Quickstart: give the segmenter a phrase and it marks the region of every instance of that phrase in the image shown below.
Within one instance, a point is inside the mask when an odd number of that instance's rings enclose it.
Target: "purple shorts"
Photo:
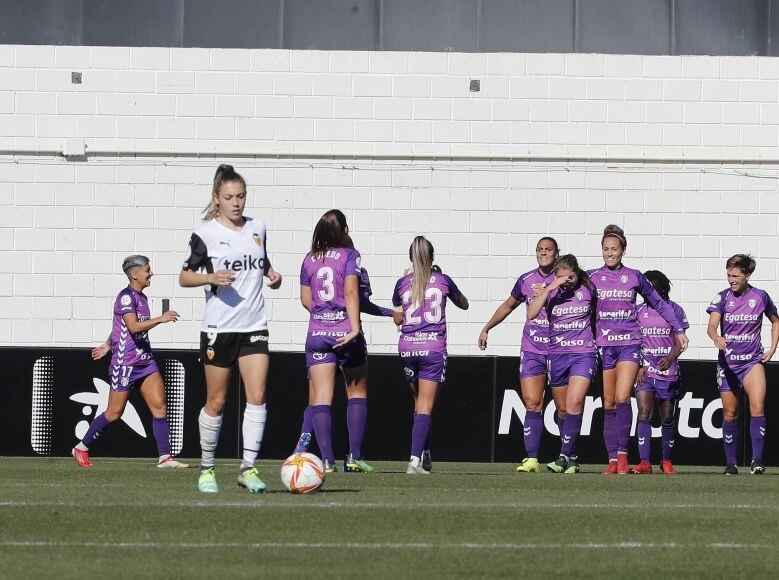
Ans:
[[[341,347],[335,347],[336,340],[349,333],[345,331],[339,332],[329,332],[325,335],[314,336],[309,332],[306,342],[306,357],[307,367],[324,364],[335,364],[343,368],[354,368],[362,366],[367,363],[367,347],[365,339],[362,333],[345,346]]]
[[[134,365],[125,365],[117,364],[111,365],[109,373],[111,390],[117,392],[127,392],[140,383],[142,379],[154,373],[159,371],[156,361],[152,360]]]
[[[550,387],[559,387],[567,385],[571,376],[577,376],[587,378],[591,382],[597,369],[597,356],[595,352],[588,352],[584,353],[558,354],[549,354],[550,366]]]
[[[656,398],[662,400],[673,400],[678,398],[680,390],[680,385],[679,381],[665,381],[649,377],[646,377],[644,383],[641,385],[636,385],[635,390],[637,392],[654,392]]]
[[[598,347],[598,351],[601,359],[602,370],[610,370],[616,368],[617,364],[621,362],[633,362],[640,366],[642,362],[641,355],[641,344],[618,346],[606,346]]]
[[[441,352],[433,351],[420,350],[418,351],[400,351],[400,355],[403,366],[403,370],[406,381],[410,383],[417,383],[420,379],[443,383],[445,379],[447,355]]]
[[[717,366],[717,381],[719,392],[728,391],[737,391],[743,387],[743,382],[748,373],[758,364],[762,364],[760,357],[756,357],[756,360],[751,361],[746,364],[736,367],[732,367],[725,365],[720,361]]]
[[[519,370],[519,379],[538,376],[547,376],[549,368],[548,355],[531,352],[522,352]]]

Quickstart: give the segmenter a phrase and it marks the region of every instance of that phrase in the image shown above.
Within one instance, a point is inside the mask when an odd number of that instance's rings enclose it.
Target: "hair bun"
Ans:
[[[233,172],[234,170],[233,166],[228,164],[220,164],[217,170],[219,172]]]

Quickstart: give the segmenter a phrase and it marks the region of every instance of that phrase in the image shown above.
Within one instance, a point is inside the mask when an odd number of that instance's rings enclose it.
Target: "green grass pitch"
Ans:
[[[515,474],[510,464],[435,463],[432,476],[406,476],[404,463],[376,462],[376,474],[332,474],[319,494],[296,497],[284,491],[279,478],[280,461],[263,461],[259,468],[270,489],[265,495],[250,495],[235,485],[237,462],[221,461],[217,470],[221,493],[206,497],[196,491],[196,470],[157,470],[152,461],[97,458],[93,471],[78,469],[72,459],[0,458],[0,578],[238,578],[242,577],[331,578],[358,577],[385,578],[430,577],[451,578],[540,577],[727,578],[777,574],[779,564],[779,469],[769,468],[765,476],[751,476],[745,468],[738,477],[721,477],[719,469],[679,466],[680,475],[601,476],[601,466],[586,466],[579,475]]]

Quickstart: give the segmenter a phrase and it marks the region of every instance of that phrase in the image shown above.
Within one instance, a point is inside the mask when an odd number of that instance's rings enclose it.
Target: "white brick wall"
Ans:
[[[472,353],[480,327],[509,292],[517,275],[533,267],[536,238],[549,233],[588,267],[598,266],[600,230],[609,221],[625,226],[630,242],[626,263],[640,269],[662,268],[675,283],[672,296],[684,305],[694,326],[688,358],[713,358],[705,332],[705,303],[724,284],[723,259],[737,251],[751,251],[759,260],[754,282],[779,298],[778,270],[779,68],[775,59],[754,57],[678,57],[602,55],[488,54],[17,46],[5,48],[0,64],[0,149],[56,149],[65,138],[83,138],[89,150],[125,151],[121,154],[70,161],[57,156],[0,153],[0,337],[0,345],[90,345],[108,334],[112,296],[126,283],[118,267],[126,253],[149,254],[157,275],[148,293],[155,314],[166,296],[183,318],[174,326],[152,332],[157,346],[195,347],[203,292],[178,288],[175,280],[188,237],[208,199],[210,179],[218,162],[232,162],[250,183],[249,211],[268,222],[271,255],[286,279],[283,289],[268,293],[273,348],[302,350],[307,317],[298,302],[297,273],[317,216],[334,205],[345,211],[373,282],[375,301],[387,305],[395,279],[406,265],[407,244],[417,232],[428,235],[437,249],[437,261],[458,280],[474,306],[468,314],[450,309],[451,353]],[[508,155],[661,157],[669,163],[505,160]],[[522,310],[493,332],[490,353],[517,353]],[[364,317],[373,352],[393,352],[396,333],[389,321]],[[213,157],[142,156],[134,151],[212,151]],[[298,152],[298,158],[231,157],[234,151]],[[727,160],[763,157],[766,163],[683,163],[690,156]],[[342,153],[352,159],[305,158],[307,153]],[[445,159],[451,155],[499,156],[493,160]],[[70,71],[83,72],[83,84],[70,84]],[[411,154],[439,154],[440,160],[410,159]],[[481,92],[468,92],[471,78],[481,80]]]

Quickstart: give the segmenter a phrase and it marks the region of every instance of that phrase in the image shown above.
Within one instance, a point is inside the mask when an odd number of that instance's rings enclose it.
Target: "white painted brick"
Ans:
[[[297,140],[306,141],[314,140],[314,127],[313,120],[303,119],[278,119],[275,123],[275,128],[276,140],[283,141],[293,141]]]
[[[625,143],[625,125],[617,123],[611,123],[607,124],[587,124],[587,140],[589,144],[597,145],[602,144],[606,145],[621,144]]]
[[[639,78],[643,76],[644,60],[642,56],[636,55],[614,55],[608,54],[603,56],[603,74],[608,77],[633,78]]]
[[[350,96],[352,93],[352,77],[349,75],[315,75],[313,79],[313,95],[336,96]]]
[[[171,68],[171,49],[159,47],[130,47],[130,68],[134,69],[149,70],[162,70]]]
[[[191,93],[195,92],[195,73],[190,71],[159,71],[155,73],[155,84],[157,93]]]
[[[94,97],[87,94],[62,94],[58,96],[58,112],[62,113],[83,114],[92,114],[96,112],[100,115],[113,115],[122,116],[135,114],[135,103],[136,99],[135,95],[129,94],[101,94],[97,95],[96,106]]]
[[[548,97],[549,91],[549,81],[547,77],[535,78],[537,77],[516,77],[510,79],[510,96],[512,99],[517,98],[542,99]]]
[[[565,74],[565,55],[561,54],[534,54],[526,54],[526,69],[528,75],[561,75]]]
[[[670,101],[701,101],[702,85],[701,80],[664,80],[663,91],[664,99]]]
[[[52,205],[50,206],[36,207],[34,211],[34,227],[39,229],[67,228],[72,228],[74,224],[74,210],[70,207],[57,207]]]
[[[53,68],[55,65],[55,49],[53,46],[37,45],[17,45],[15,48],[15,64],[17,67],[30,68]]]
[[[682,76],[686,78],[702,79],[703,78],[717,78],[720,76],[719,71],[719,58],[704,56],[682,56]]]
[[[314,50],[297,50],[289,52],[289,70],[293,72],[328,72],[329,68],[330,56],[329,52]]]
[[[388,76],[372,75],[355,75],[353,78],[353,92],[354,96],[370,96],[374,97],[391,96],[392,92],[392,78]]]
[[[367,142],[392,142],[394,135],[394,127],[392,121],[359,120],[355,122],[355,140]]]
[[[190,139],[195,137],[195,119],[187,118],[161,117],[156,119],[156,135],[158,138],[179,139]]]
[[[103,116],[81,115],[76,117],[76,135],[80,137],[114,137],[116,134],[116,117],[107,115]]]
[[[581,78],[559,77],[550,77],[548,83],[548,93],[550,98],[555,99],[570,99],[577,100],[586,98],[586,80]]]
[[[702,86],[701,97],[703,101],[725,102],[737,102],[740,98],[740,84],[738,81],[720,80],[702,80]]]
[[[56,113],[57,101],[57,95],[50,93],[39,93],[17,92],[15,96],[15,112],[18,114],[52,115]]]
[[[73,254],[70,252],[57,252],[48,251],[44,252],[33,252],[33,272],[39,274],[70,273],[74,273],[73,266]]]
[[[352,120],[346,120],[318,119],[314,121],[314,139],[324,141],[353,141],[355,132],[355,122]]]
[[[95,251],[95,233],[91,230],[75,230],[66,229],[55,231],[55,247],[57,251]]]
[[[668,125],[664,125],[664,145],[697,145],[701,143],[701,130],[700,126]]]
[[[94,342],[92,332],[92,320],[52,320],[53,328],[52,339],[55,343],[66,344],[72,344],[76,343],[85,344],[90,344]]]
[[[243,140],[247,139],[258,140],[270,140],[274,138],[275,130],[275,126],[273,121],[269,119],[236,119],[236,138]]]
[[[600,78],[591,78],[587,80],[587,89],[586,98],[591,99],[622,100],[625,96],[625,81],[620,79]]]
[[[14,99],[15,95],[10,92],[0,93],[0,113],[4,114],[8,114],[13,113],[15,108]]]
[[[412,118],[412,99],[408,98],[378,98],[374,100],[374,119],[403,119],[407,120]]]
[[[627,100],[646,101],[659,101],[663,99],[663,84],[661,80],[645,79],[628,79],[625,83],[625,97]]]
[[[51,320],[41,320],[35,324],[31,324],[27,321],[13,320],[13,344],[23,345],[28,344],[50,344],[52,340],[53,334],[52,328],[53,324]]]
[[[55,67],[60,68],[76,69],[74,70],[89,68],[90,64],[90,47],[86,46],[55,46]]]
[[[36,90],[36,72],[32,70],[18,69],[11,69],[9,70],[3,70],[3,74],[0,77],[0,90],[25,91],[32,91]],[[45,75],[49,78],[54,77],[59,78],[61,75],[56,74],[56,71],[46,71]],[[42,71],[38,71],[39,76]]]
[[[685,123],[699,123],[718,124],[722,122],[722,105],[719,103],[685,103],[684,107],[685,111]]]
[[[773,80],[740,81],[741,96],[741,100],[746,102],[753,101],[776,103],[779,91],[779,81]]]
[[[625,102],[613,101],[608,103],[607,112],[608,110],[608,122],[612,123],[614,122],[643,123],[645,120],[645,107],[644,103],[638,102]]]
[[[487,54],[481,53],[449,53],[449,67],[448,71],[450,75],[457,75],[476,76],[486,74],[487,70],[487,62],[488,58]]]
[[[177,116],[188,117],[202,116],[209,117],[213,117],[215,113],[215,97],[212,95],[178,95],[176,98],[176,112]]]
[[[533,122],[552,121],[568,121],[568,106],[566,101],[531,101],[530,117]]]
[[[646,121],[649,123],[682,123],[684,111],[682,103],[646,103]]]
[[[150,117],[146,118],[132,117],[118,117],[116,124],[116,136],[123,138],[146,139],[153,139],[157,132],[157,127],[156,120]]]
[[[219,48],[210,50],[210,69],[216,71],[249,71],[250,51],[245,49],[225,49]]]
[[[278,74],[273,76],[273,93],[277,95],[312,95],[313,76],[304,74]]]
[[[721,200],[721,211],[737,214],[742,213],[757,213],[759,209],[759,193],[755,191],[741,191],[736,195],[732,195],[723,194]]]
[[[293,116],[293,100],[284,97],[266,96],[259,96],[255,98],[255,113],[257,117],[261,117],[284,118]]]
[[[760,105],[752,103],[725,103],[723,106],[723,123],[748,124],[760,124]]]
[[[690,191],[684,193],[684,197],[683,208],[685,212],[692,213],[720,213],[722,197],[719,192],[703,191]]]
[[[118,69],[128,69],[130,65],[130,49],[126,47],[116,47],[101,46],[97,47],[92,47],[90,56],[91,64],[91,68],[100,69],[107,69],[111,70]]]
[[[255,71],[286,72],[290,70],[290,62],[291,58],[289,50],[259,49],[261,50],[250,50],[250,70]]]
[[[599,77],[604,75],[604,56],[600,54],[565,54],[565,74],[572,76],[593,77]]]
[[[205,48],[174,48],[170,48],[170,69],[180,71],[207,71],[210,67],[210,50]]]
[[[740,146],[765,147],[776,147],[778,143],[777,126],[742,125],[740,129]]]
[[[432,123],[428,121],[399,121],[395,122],[395,140],[403,142],[430,142],[432,139]]]
[[[365,52],[351,51],[331,51],[329,54],[329,71],[335,73],[364,73],[368,72],[369,66],[369,53]]]
[[[195,76],[195,82],[196,92],[207,95],[220,94],[246,93],[255,94],[268,94],[272,93],[270,83],[272,76],[259,73],[247,73],[215,72],[198,72]]]
[[[55,245],[54,240],[54,231],[42,231],[34,229],[22,229],[14,231],[14,249],[22,251],[29,250],[54,250]]]

